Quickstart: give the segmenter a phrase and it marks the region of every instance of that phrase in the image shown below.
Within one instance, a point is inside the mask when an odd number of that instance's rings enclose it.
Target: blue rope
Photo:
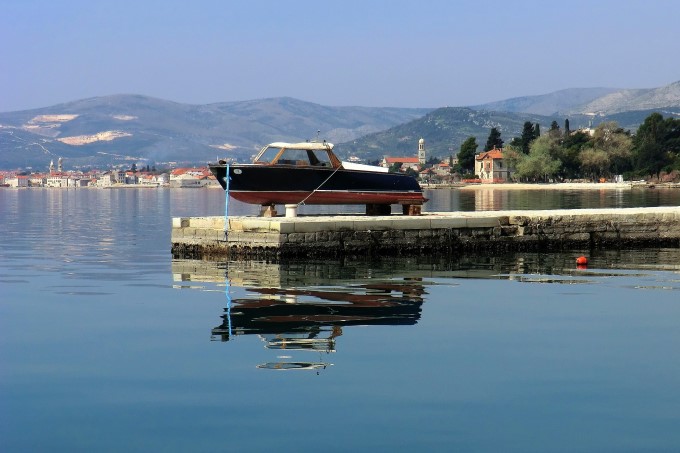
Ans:
[[[225,185],[225,222],[224,226],[225,238],[227,237],[229,224],[228,216],[229,194],[229,179],[230,181],[229,172],[229,164],[226,164],[226,171],[224,179]]]

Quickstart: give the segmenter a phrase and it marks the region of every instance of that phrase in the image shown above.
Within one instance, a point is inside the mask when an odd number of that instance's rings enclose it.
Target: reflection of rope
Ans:
[[[232,332],[231,313],[231,309],[232,301],[230,293],[230,287],[228,275],[225,280],[225,292],[227,301],[226,312],[228,327],[228,338],[232,340]]]
[[[315,189],[306,197],[300,202],[297,204],[298,206],[304,204],[306,200],[310,197],[317,191],[342,167],[342,164],[335,169],[331,175],[327,178]]]

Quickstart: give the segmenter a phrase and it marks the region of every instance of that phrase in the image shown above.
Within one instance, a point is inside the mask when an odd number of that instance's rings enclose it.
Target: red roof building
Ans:
[[[418,157],[389,157],[385,156],[379,165],[383,167],[388,168],[397,163],[402,163],[402,171],[408,169],[406,168],[411,168],[415,170],[419,170],[420,166],[420,162]]]
[[[511,177],[512,171],[504,161],[502,149],[496,149],[494,146],[494,149],[476,155],[475,160],[475,174],[480,178],[483,183],[500,183],[509,181]]]

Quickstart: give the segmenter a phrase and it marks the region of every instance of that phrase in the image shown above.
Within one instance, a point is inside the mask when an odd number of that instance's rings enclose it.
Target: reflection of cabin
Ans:
[[[508,167],[507,163],[504,160],[502,149],[493,148],[492,150],[480,153],[475,158],[475,173],[483,183],[500,183],[509,181],[512,173],[512,169]]]

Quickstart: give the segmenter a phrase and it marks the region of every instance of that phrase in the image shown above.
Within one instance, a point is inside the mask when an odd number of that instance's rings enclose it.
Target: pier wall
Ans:
[[[172,228],[172,252],[174,256],[188,258],[208,256],[222,256],[233,259],[306,258],[334,258],[344,256],[389,256],[439,254],[447,254],[458,251],[541,251],[589,248],[680,247],[680,207],[658,207],[653,208],[597,209],[534,211],[500,211],[429,213],[418,216],[376,216],[350,215],[259,218],[253,217],[229,217],[229,225],[226,234],[224,228],[224,217],[192,217],[174,218]]]

